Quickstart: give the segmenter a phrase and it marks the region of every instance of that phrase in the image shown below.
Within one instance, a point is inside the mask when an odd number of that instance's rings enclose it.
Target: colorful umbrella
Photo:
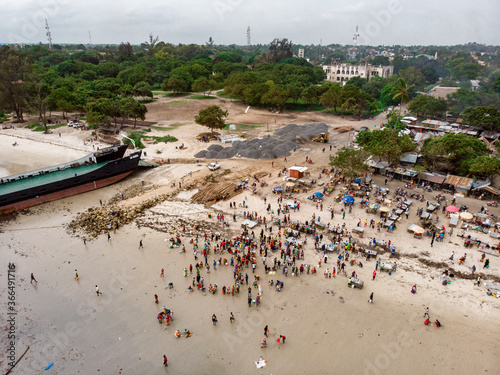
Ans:
[[[380,208],[380,205],[376,204],[377,203],[373,203],[369,205],[370,210],[371,209],[375,209],[375,210]]]
[[[319,192],[317,192],[313,193],[314,196],[320,198],[322,198],[324,195],[323,194]]]
[[[282,186],[278,186],[274,188],[273,191],[277,192],[278,191],[283,191],[283,187]]]
[[[446,211],[454,213],[459,211],[459,208],[455,206],[451,205],[453,206],[448,206],[446,207]]]
[[[355,201],[354,198],[352,196],[345,196],[344,199],[345,202],[349,204],[355,203],[353,202]]]

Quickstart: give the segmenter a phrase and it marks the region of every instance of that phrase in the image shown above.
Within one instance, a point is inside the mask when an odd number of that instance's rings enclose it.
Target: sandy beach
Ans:
[[[247,285],[237,295],[222,295],[221,286],[234,284],[232,267],[223,265],[200,270],[206,285],[217,283],[220,288],[216,294],[187,289],[196,273],[183,277],[183,269],[196,263],[189,240],[195,238],[194,225],[200,225],[200,250],[203,246],[202,235],[220,232],[223,239],[240,236],[244,210],[271,218],[266,209],[268,203],[277,209],[277,197],[271,189],[283,181],[277,174],[281,168],[303,163],[306,154],[315,161],[309,168],[314,179],[327,164],[329,152],[322,153],[323,145],[310,142],[285,160],[265,161],[234,158],[222,161],[222,170],[232,170],[222,181],[242,181],[261,171],[273,176],[263,178],[268,184],[253,194],[246,190],[231,200],[238,202],[245,201],[248,208],[230,208],[227,200],[208,206],[192,203],[189,198],[205,185],[208,160],[195,161],[193,154],[207,146],[194,138],[205,129],[191,123],[172,130],[170,134],[180,139],[177,143],[147,145],[145,160],[160,162],[167,157],[178,162],[135,172],[132,176],[106,188],[34,207],[0,221],[0,267],[2,309],[0,320],[3,327],[8,327],[7,300],[8,293],[7,274],[9,262],[15,263],[15,355],[18,360],[29,345],[29,350],[11,374],[244,374],[423,374],[491,374],[499,372],[500,299],[486,295],[487,288],[473,279],[456,277],[445,287],[439,281],[444,268],[427,265],[444,263],[451,272],[469,274],[474,264],[487,281],[499,281],[500,257],[490,256],[490,267],[483,270],[480,248],[464,248],[458,229],[430,248],[430,237],[415,238],[405,229],[418,221],[415,210],[426,202],[413,202],[408,219],[403,218],[392,234],[367,228],[363,238],[352,235],[357,244],[366,245],[371,237],[392,242],[396,248],[398,268],[392,275],[379,271],[372,281],[375,259],[363,260],[363,267],[346,265],[347,276],[354,270],[364,283],[363,289],[348,288],[346,276],[323,277],[324,269],[335,267],[337,253],[329,253],[328,264],[323,263],[316,274],[266,275],[260,254],[255,274],[259,274],[263,297],[259,306],[247,304]],[[88,135],[78,130],[61,128],[61,134],[36,134],[26,129],[1,130],[0,171],[5,175],[72,160],[92,151],[92,144],[83,144]],[[69,231],[67,226],[76,215],[125,192],[125,198],[119,205],[133,205],[162,194],[171,193],[180,181],[186,186],[193,183],[197,188],[185,189],[152,208],[131,223],[110,234],[111,240],[104,234],[94,238]],[[377,219],[378,215],[368,214],[356,202],[343,221],[340,203],[335,203],[334,194],[324,198],[322,212],[306,197],[315,191],[293,195],[301,202],[300,211],[290,213],[291,220],[309,221],[313,214],[333,226],[345,224],[349,232],[361,220]],[[356,121],[312,113],[282,115],[274,126],[322,121],[330,125],[331,144],[336,148],[346,143],[350,134],[334,129],[378,125],[383,119]],[[252,119],[245,118],[243,105],[221,100],[229,109],[231,122],[271,124],[275,116],[256,109]],[[314,237],[302,234],[304,257],[296,263],[317,266],[322,253],[314,251]],[[187,120],[180,109],[169,118],[159,109],[147,117],[161,125]],[[156,319],[163,303],[174,312],[174,319],[168,327]],[[485,202],[469,198],[458,198],[457,203],[469,206],[469,212],[477,212]],[[429,307],[431,321],[439,319],[443,327],[424,326],[424,308]],[[0,350],[9,352],[8,329],[1,330]],[[187,251],[170,246],[170,237],[179,235]],[[129,197],[126,193],[143,182],[147,192]],[[280,293],[267,284],[270,279],[285,281]],[[175,330],[190,329],[192,337],[175,338]],[[267,349],[259,347],[267,324],[269,328]],[[1,355],[0,364],[3,374],[9,369],[7,356]],[[222,255],[209,253],[208,264],[221,257],[231,258],[227,251]],[[224,229],[216,216],[224,213],[230,227]],[[395,180],[387,183],[392,192],[404,183]],[[384,177],[373,175],[374,184],[384,187]],[[266,264],[281,256],[279,251],[269,253]],[[255,363],[261,357],[267,361],[265,368],[257,369]],[[251,285],[254,275],[251,268],[243,268]],[[331,204],[336,212],[333,220],[325,209]],[[393,262],[388,253],[379,256],[383,262]],[[464,265],[458,265],[458,257],[469,254]],[[162,366],[163,354],[168,355],[169,367]],[[286,336],[286,343],[276,343],[281,334]],[[439,225],[449,225],[441,213]],[[419,289],[415,295],[409,291],[415,283]],[[217,327],[212,324],[212,313],[218,317]],[[188,150],[175,149],[183,141]],[[373,303],[367,303],[371,292],[375,293]],[[455,250],[454,264],[447,260]],[[436,192],[424,194],[431,201]],[[254,300],[259,289],[251,287]],[[500,209],[488,207],[493,213],[500,214]],[[229,317],[232,311],[236,320],[231,324]],[[38,281],[29,283],[32,272]],[[488,234],[473,234],[488,240]],[[277,236],[278,228],[274,225],[272,235]],[[154,294],[159,296],[159,305],[154,302]],[[96,296],[96,284],[103,295]],[[256,237],[264,227],[255,228]],[[181,223],[189,223],[184,233]],[[325,174],[319,181],[329,181]],[[163,266],[166,276],[159,276]],[[80,280],[74,278],[76,268]],[[10,146],[17,139],[19,146]]]

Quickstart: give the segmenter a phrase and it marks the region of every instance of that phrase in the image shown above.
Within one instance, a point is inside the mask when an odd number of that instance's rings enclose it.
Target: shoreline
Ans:
[[[429,248],[430,237],[415,239],[405,229],[416,220],[414,211],[424,203],[413,202],[408,220],[404,218],[393,233],[379,233],[368,228],[363,239],[352,237],[365,244],[373,236],[394,242],[398,253],[409,254],[398,259],[398,270],[390,276],[382,271],[372,280],[375,260],[363,261],[364,268],[347,265],[347,275],[354,270],[365,283],[364,289],[348,289],[346,277],[324,278],[325,263],[316,275],[284,276],[280,273],[265,276],[260,255],[257,264],[263,291],[261,306],[248,307],[245,286],[238,296],[221,295],[220,287],[234,283],[230,266],[201,271],[206,284],[217,283],[220,291],[215,295],[186,291],[192,277],[183,277],[182,269],[194,263],[189,232],[180,236],[188,252],[168,247],[172,231],[182,220],[193,223],[200,222],[214,232],[222,229],[216,218],[217,212],[237,213],[237,222],[229,221],[228,233],[239,234],[244,208],[230,209],[227,200],[202,208],[189,203],[187,191],[154,207],[142,217],[112,233],[110,242],[104,234],[83,244],[82,238],[67,234],[66,225],[78,213],[99,205],[99,199],[105,201],[141,181],[161,181],[161,187],[146,194],[152,196],[185,178],[188,170],[194,171],[192,181],[199,183],[209,174],[205,161],[199,165],[164,165],[149,171],[137,173],[123,181],[101,189],[32,208],[0,223],[1,265],[0,276],[5,276],[8,262],[17,264],[18,319],[16,353],[19,357],[28,344],[31,348],[15,369],[16,374],[37,374],[51,362],[53,374],[84,373],[162,374],[167,373],[254,373],[260,356],[267,360],[267,366],[258,371],[267,374],[316,372],[321,373],[395,374],[495,372],[499,364],[496,348],[500,325],[498,300],[486,295],[484,286],[476,287],[472,280],[455,279],[447,287],[440,284],[441,270],[425,266],[417,257],[426,257],[435,262],[446,262],[452,249],[456,254],[455,268],[467,271],[476,262],[480,251],[465,248],[455,234]],[[237,202],[245,200],[250,210],[268,216],[263,198],[276,207],[276,196],[270,190],[280,180],[275,174],[283,167],[302,162],[306,153],[317,161],[311,168],[312,177],[329,156],[321,152],[322,145],[311,145],[312,150],[295,152],[286,164],[279,159],[271,169],[271,161],[237,159],[225,160],[223,168],[232,168],[228,180],[236,180],[260,170],[274,173],[268,184],[254,195],[247,191],[232,199]],[[320,211],[300,193],[301,211],[289,215],[303,222],[313,214],[322,216],[322,221],[342,225],[341,204],[334,203],[333,195],[324,199],[325,208],[331,203],[337,212],[333,220],[325,220],[329,213]],[[360,210],[357,199],[352,214],[346,214],[347,228],[350,232],[360,219],[375,217]],[[157,321],[156,315],[163,304],[175,311],[174,320],[167,329]],[[190,126],[173,133],[188,146],[190,155],[207,145],[183,138]],[[313,250],[313,238],[308,236],[304,264],[317,264],[320,254]],[[174,145],[148,145],[148,154],[161,149],[166,154],[183,155]],[[439,319],[444,327],[424,326],[422,314],[428,305],[432,320]],[[269,279],[285,280],[285,287],[278,293],[268,286]],[[270,328],[268,348],[260,349],[264,325]],[[483,202],[468,198],[460,198],[475,212]],[[499,275],[499,258],[491,257],[490,274]],[[192,337],[175,339],[176,328],[191,330]],[[462,251],[471,254],[464,267],[457,264]],[[141,203],[139,196],[126,199],[118,204]],[[160,364],[164,353],[170,359],[167,370]],[[278,345],[275,340],[282,334],[287,337],[286,344]],[[210,322],[214,312],[220,320],[216,328]],[[31,152],[43,150],[45,146],[33,143]],[[39,282],[30,285],[29,276],[32,271]],[[336,262],[332,253],[327,264],[330,269]],[[418,285],[417,295],[410,294],[412,284]],[[384,186],[382,177],[374,176],[377,185]],[[367,303],[370,292],[374,292],[374,304]],[[5,283],[0,288],[3,300],[7,290]],[[401,183],[394,181],[389,183],[391,191]],[[230,311],[237,318],[232,325],[229,321]],[[96,283],[103,294],[97,298],[95,290]],[[154,304],[154,293],[159,295],[160,305]],[[221,256],[210,254],[209,263]],[[165,277],[160,277],[160,267],[165,268]],[[73,279],[76,268],[80,277],[78,281]],[[204,212],[215,212],[210,220]],[[1,313],[0,321],[4,324],[6,315]],[[145,249],[138,249],[141,238]],[[244,271],[252,278],[251,268]],[[279,257],[278,251],[269,258]],[[7,369],[5,360],[0,368]],[[263,226],[254,231],[257,236]]]

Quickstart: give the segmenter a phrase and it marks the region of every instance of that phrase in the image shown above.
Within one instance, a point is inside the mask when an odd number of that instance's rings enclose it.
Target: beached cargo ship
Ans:
[[[140,161],[141,151],[134,152],[127,156],[124,155],[128,145],[123,145],[102,149],[92,153],[80,159],[67,163],[6,177],[0,179],[0,214],[4,214],[74,195],[97,189],[114,183],[126,177],[136,169]]]

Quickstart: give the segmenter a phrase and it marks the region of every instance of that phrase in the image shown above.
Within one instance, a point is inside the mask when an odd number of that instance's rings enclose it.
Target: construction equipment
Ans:
[[[321,133],[321,134],[313,139],[313,141],[318,142],[327,143],[329,141],[329,137],[328,133]]]

